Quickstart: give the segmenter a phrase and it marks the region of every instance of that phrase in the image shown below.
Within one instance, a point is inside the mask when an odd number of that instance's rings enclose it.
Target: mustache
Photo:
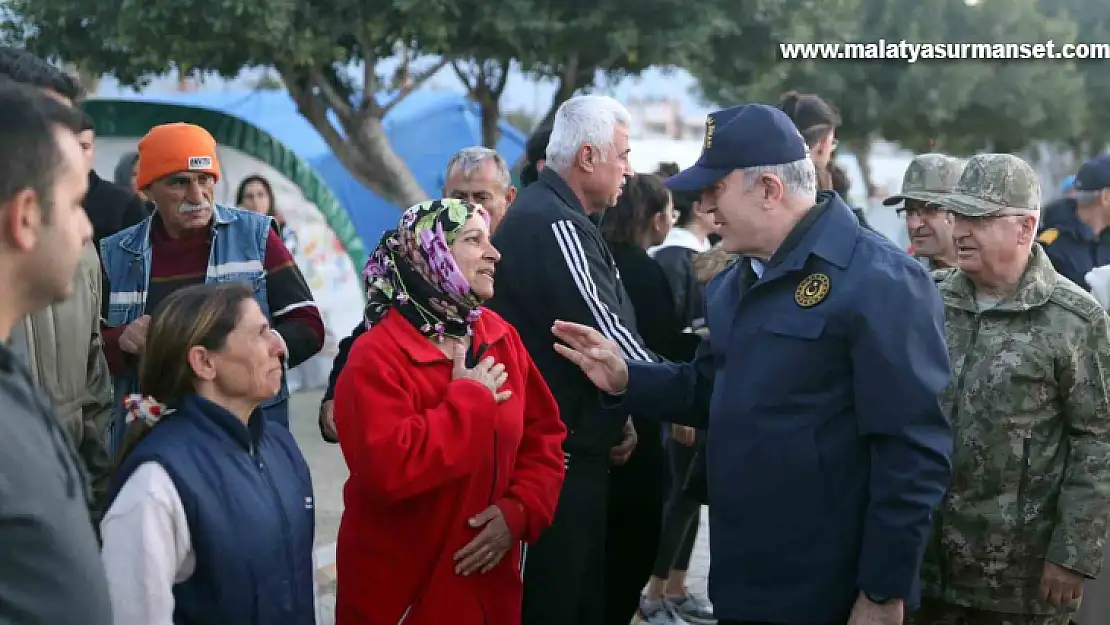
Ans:
[[[207,202],[196,204],[188,202],[183,202],[178,207],[178,213],[190,213],[211,208],[211,203]]]

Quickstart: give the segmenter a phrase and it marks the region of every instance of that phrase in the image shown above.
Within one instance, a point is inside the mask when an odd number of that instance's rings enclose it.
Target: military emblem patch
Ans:
[[[1043,245],[1051,245],[1059,237],[1059,230],[1055,228],[1049,228],[1044,231],[1038,236],[1037,241]]]
[[[706,120],[706,126],[705,135],[703,143],[703,153],[707,152],[711,149],[715,127],[715,120],[713,116],[709,115]]]
[[[817,305],[826,297],[830,290],[831,282],[828,276],[824,274],[811,274],[802,280],[798,285],[795,292],[795,301],[800,307],[807,308]]]

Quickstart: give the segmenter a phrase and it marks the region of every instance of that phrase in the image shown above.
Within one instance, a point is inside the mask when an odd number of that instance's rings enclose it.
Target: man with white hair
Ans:
[[[443,197],[458,199],[474,204],[480,204],[486,209],[490,217],[490,231],[495,231],[515,198],[516,192],[507,163],[495,150],[481,146],[466,147],[453,155],[447,164]]]
[[[1066,625],[1077,609],[1085,581],[1099,576],[1110,519],[1110,327],[1106,313],[1091,295],[1059,274],[1036,239],[1041,190],[1034,170],[1022,160],[1009,154],[982,154],[969,161],[953,191],[937,200],[952,214],[958,267],[940,272],[954,382],[942,396],[942,404],[951,417],[957,434],[951,487],[938,508],[923,572],[925,598],[913,621],[918,625]]]
[[[523,625],[600,625],[604,619],[604,558],[609,464],[626,462],[636,442],[627,412],[603,409],[598,392],[575,366],[559,357],[551,348],[550,329],[555,319],[570,319],[596,329],[615,342],[627,358],[646,361],[652,359],[635,330],[631,305],[618,276],[614,260],[590,217],[616,204],[625,179],[633,174],[629,162],[629,112],[613,98],[592,95],[573,97],[558,108],[542,168],[536,182],[524,188],[492,239],[501,255],[491,307],[515,327],[557,401],[569,434],[564,445],[566,477],[553,524],[527,552],[523,609]]]
[[[556,349],[606,393],[605,406],[709,430],[707,465],[710,525],[710,597],[720,624],[899,625],[918,601],[920,565],[935,505],[941,500],[949,479],[952,430],[937,397],[951,380],[940,296],[926,269],[882,236],[864,228],[835,192],[816,193],[816,172],[801,134],[783,112],[762,104],[748,104],[710,114],[702,154],[693,167],[666,181],[673,190],[702,190],[702,199],[716,216],[724,250],[743,256],[707,286],[708,335],[692,364],[648,363],[629,359],[615,342],[593,329],[563,321],[555,323]]]

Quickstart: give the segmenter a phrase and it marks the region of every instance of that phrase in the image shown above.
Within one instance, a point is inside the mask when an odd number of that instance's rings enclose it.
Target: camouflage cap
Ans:
[[[1041,187],[1033,168],[1022,159],[1009,154],[982,154],[969,159],[954,189],[940,200],[941,204],[951,212],[970,217],[985,216],[1008,209],[1024,211],[1039,211],[1041,203]]]
[[[916,156],[910,163],[904,175],[901,192],[884,200],[883,205],[892,206],[900,203],[907,199],[913,199],[928,202],[938,202],[942,195],[951,191],[960,177],[964,165],[959,159],[936,153],[928,153]]]

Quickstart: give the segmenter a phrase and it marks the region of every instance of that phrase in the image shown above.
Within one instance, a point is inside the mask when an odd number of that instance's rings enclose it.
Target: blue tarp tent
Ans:
[[[269,133],[307,162],[326,183],[344,208],[365,248],[373,249],[383,231],[395,225],[400,209],[380,198],[366,188],[349,173],[309,122],[298,113],[294,102],[284,90],[171,92],[135,95],[121,94],[98,98],[108,100],[138,100],[213,109],[242,119]],[[450,156],[462,147],[481,144],[481,124],[478,106],[463,95],[448,91],[418,90],[403,98],[385,117],[384,126],[393,148],[406,163],[429,196],[439,196],[443,183],[443,171]],[[496,149],[507,162],[514,163],[523,155],[527,137],[506,122],[500,122],[501,138]]]

